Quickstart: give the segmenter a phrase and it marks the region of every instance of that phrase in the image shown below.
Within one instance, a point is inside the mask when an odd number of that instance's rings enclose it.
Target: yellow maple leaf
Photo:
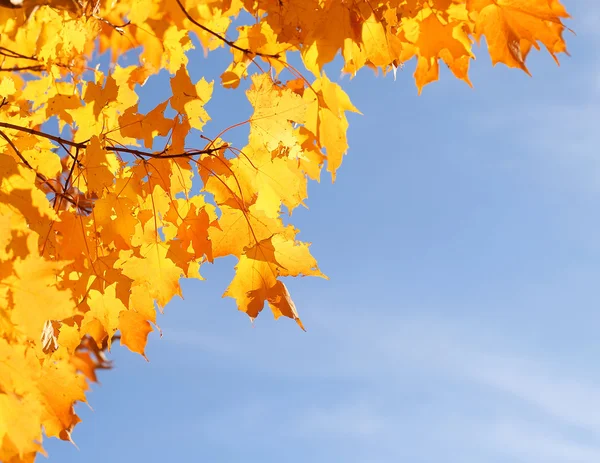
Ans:
[[[314,259],[310,254],[306,244],[295,242],[294,238],[295,232],[290,229],[282,234],[277,234],[247,249],[236,266],[236,274],[224,295],[235,299],[240,310],[246,313],[254,320],[262,310],[267,300],[276,318],[282,315],[295,319],[300,326],[304,329],[287,289],[277,278],[281,276],[293,276],[306,275],[323,276],[319,270]]]
[[[0,81],[0,97],[5,98],[15,94],[16,90],[14,80],[10,77],[3,77]]]
[[[101,145],[98,137],[92,137],[84,155],[83,163],[86,166],[85,175],[88,190],[94,192],[100,192],[105,188],[112,185],[116,173],[120,166],[116,156],[112,153],[106,151]]]
[[[95,203],[94,212],[95,224],[106,245],[113,243],[120,248],[127,248],[136,230],[136,226],[139,222],[135,216],[136,203],[130,197],[118,195],[112,192],[108,192]]]
[[[538,47],[537,42],[541,41],[546,48],[553,56],[558,52],[565,51],[564,42],[562,38],[562,31],[561,18],[568,17],[565,10],[556,7],[557,3],[546,0],[467,0],[467,9],[472,12],[475,17],[475,36],[479,40],[481,36],[485,35],[493,64],[501,62],[510,67],[519,68],[530,74],[525,64],[525,59],[530,46]]]
[[[74,304],[68,291],[61,290],[58,286],[60,282],[57,277],[61,269],[65,266],[66,262],[54,262],[46,260],[38,255],[37,240],[33,234],[28,239],[29,255],[24,259],[17,259],[14,264],[14,275],[8,277],[5,281],[12,296],[13,306],[10,312],[10,317],[16,327],[35,343],[39,342],[44,324],[47,320],[60,320],[71,315],[73,310]]]
[[[174,74],[181,68],[186,66],[188,62],[185,52],[194,47],[190,39],[189,39],[187,30],[181,30],[176,26],[171,26],[164,32],[163,40],[165,51],[162,57],[162,67],[166,69],[171,73]]]
[[[110,347],[112,337],[119,327],[119,318],[121,311],[128,310],[116,294],[116,285],[112,284],[104,288],[102,292],[91,288],[88,295],[87,302],[90,309],[85,315],[82,324],[82,329],[85,330],[85,325],[90,322],[96,320],[100,322],[105,331],[108,336],[108,346]]]
[[[351,103],[349,98],[340,86],[330,81],[324,73],[323,76],[315,81],[312,86],[314,92],[304,92],[304,98],[310,105],[305,126],[312,133],[326,151],[328,164],[327,169],[332,175],[332,180],[336,179],[334,174],[341,164],[348,147],[346,132],[349,125],[345,113],[348,111],[360,113]]]
[[[201,130],[210,118],[207,112],[205,111],[204,106],[211,98],[213,89],[213,82],[209,83],[204,79],[199,80],[196,84],[192,83],[187,71],[185,67],[181,67],[171,80],[171,86],[173,94],[170,101],[172,107],[181,114],[187,115],[191,127],[196,129]]]
[[[245,247],[251,246],[284,229],[280,219],[270,217],[252,205],[247,211],[225,205],[221,207],[221,215],[218,221],[218,225],[209,228],[209,236],[212,243],[213,258],[221,257],[227,255],[240,256]]]
[[[176,295],[181,295],[179,280],[182,275],[182,270],[171,259],[167,257],[168,248],[161,242],[149,242],[142,245],[139,251],[139,257],[130,251],[121,251],[119,260],[115,264],[115,268],[121,268],[124,275],[135,281],[135,286],[142,285],[151,296],[158,301],[159,305],[163,307]]]
[[[75,368],[66,362],[45,362],[37,385],[41,397],[41,401],[45,406],[42,418],[45,434],[50,437],[58,437],[64,440],[70,440],[70,433],[73,428],[80,420],[75,413],[73,408],[74,402],[86,402],[84,393],[87,388],[87,384],[82,376],[76,373]]]
[[[323,8],[319,11],[315,9],[311,13],[309,5],[302,5],[301,0],[292,5],[303,10],[300,16],[299,26],[308,31],[305,41],[307,46],[303,48],[302,53],[303,61],[308,70],[318,77],[324,65],[332,61],[345,42],[352,42],[359,41],[358,30],[355,17],[348,5],[343,2],[327,2],[323,4]],[[287,23],[289,19],[283,15],[282,20]],[[315,26],[308,27],[311,21]]]
[[[252,77],[252,86],[247,92],[248,99],[254,108],[254,113],[250,120],[251,130],[251,137],[261,140],[269,151],[275,151],[280,145],[289,149],[294,153],[298,152],[297,140],[293,133],[293,123],[304,123],[306,116],[307,104],[299,95],[288,89],[276,86],[267,74]]]
[[[19,456],[24,454],[43,451],[40,443],[42,439],[41,430],[39,424],[42,414],[42,407],[39,402],[32,400],[25,400],[29,397],[20,397],[14,394],[1,393],[0,398],[0,441],[3,443],[0,449],[0,459],[3,461],[18,461]]]
[[[169,101],[165,101],[157,106],[147,114],[139,114],[137,105],[129,107],[119,119],[120,131],[124,137],[129,137],[135,140],[142,139],[145,147],[150,148],[153,146],[154,138],[158,136],[163,136],[167,135],[174,125],[174,121],[164,117],[164,112]]]
[[[132,351],[140,354],[145,357],[145,348],[148,334],[152,331],[151,325],[143,315],[134,311],[125,310],[119,313],[119,329],[121,333],[121,343],[126,346]]]
[[[449,22],[443,24],[438,16],[432,12],[423,20],[419,22],[419,33],[418,38],[415,44],[418,49],[419,58],[415,74],[415,79],[420,93],[424,85],[438,79],[439,72],[438,59],[443,58],[450,68],[457,67],[453,64],[457,61],[459,66],[463,64],[462,58],[466,59],[465,64],[472,57],[468,47],[468,43],[460,34],[460,24]],[[466,72],[463,77],[470,84]]]

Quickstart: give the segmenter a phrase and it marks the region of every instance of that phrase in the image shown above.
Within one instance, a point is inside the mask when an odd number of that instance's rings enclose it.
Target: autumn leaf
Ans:
[[[135,282],[135,285],[142,285],[147,292],[163,307],[176,295],[181,295],[179,281],[183,271],[171,259],[167,257],[168,249],[162,242],[148,242],[139,247],[139,256],[134,255],[130,252],[122,251],[119,259],[115,264],[116,267],[122,269],[123,274]]]
[[[304,99],[310,104],[305,126],[315,137],[321,147],[325,149],[327,161],[327,169],[332,175],[334,181],[336,171],[340,166],[348,148],[346,133],[349,124],[345,115],[346,111],[358,112],[340,86],[330,81],[324,73],[321,78],[316,80],[312,86],[314,92],[305,92]]]
[[[204,105],[208,102],[211,97],[213,84],[203,79],[194,84],[192,82],[185,67],[181,67],[176,74],[171,80],[171,86],[173,94],[170,101],[172,107],[181,114],[187,115],[188,120],[192,128],[201,130],[205,124],[210,118],[204,108]]]
[[[12,95],[17,92],[16,91],[15,84],[13,79],[9,77],[3,77],[0,81],[0,97],[6,98]]]
[[[263,75],[253,77],[253,84],[247,93],[248,99],[255,109],[254,113],[250,120],[251,130],[251,138],[262,139],[268,151],[273,151],[282,146],[292,150],[297,149],[297,141],[293,134],[293,123],[305,123],[306,104],[299,95],[288,89],[279,87],[273,83],[269,76]]]
[[[92,137],[83,159],[83,162],[86,167],[85,175],[86,181],[86,189],[92,192],[99,193],[104,189],[113,183],[116,173],[119,168],[119,163],[114,154],[110,153],[103,149],[97,137]]]
[[[17,329],[37,343],[39,342],[46,320],[59,320],[68,317],[72,314],[74,304],[68,291],[62,290],[59,286],[60,282],[57,278],[61,270],[67,262],[51,262],[35,255],[36,245],[34,236],[30,235],[28,246],[30,253],[25,259],[18,259],[14,261],[14,274],[3,282],[8,288],[14,307],[9,313],[11,318]]]
[[[295,242],[295,232],[291,227],[284,231],[247,248],[237,264],[235,276],[224,295],[235,299],[239,310],[246,312],[253,320],[263,310],[264,302],[268,301],[276,319],[282,315],[295,319],[300,326],[304,328],[298,316],[296,308],[287,290],[278,278],[282,276],[323,276],[317,266],[316,262],[309,252],[307,244]]]
[[[501,62],[510,67],[520,68],[530,74],[525,64],[525,59],[531,46],[538,48],[538,41],[542,43],[553,57],[556,53],[566,51],[562,37],[562,27],[558,27],[561,23],[561,18],[569,17],[563,9],[552,7],[552,3],[547,0],[501,0],[497,1],[487,0],[468,0],[467,7],[472,13],[475,18],[475,35],[477,39],[485,35],[493,64]]]
[[[119,327],[119,317],[121,312],[127,309],[122,302],[116,295],[116,285],[113,284],[104,288],[103,292],[96,290],[90,290],[87,303],[90,309],[85,315],[82,322],[82,327],[85,331],[86,324],[99,321],[107,335],[108,345],[110,349],[110,343],[113,336]]]
[[[119,330],[122,332],[121,343],[126,346],[132,351],[145,356],[144,352],[148,334],[153,330],[150,324],[143,315],[137,312],[125,310],[119,313]]]

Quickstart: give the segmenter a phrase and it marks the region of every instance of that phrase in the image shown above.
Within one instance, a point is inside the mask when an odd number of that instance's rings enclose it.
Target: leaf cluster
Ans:
[[[562,34],[567,13],[557,0],[0,0],[0,462],[30,462],[42,451],[42,435],[68,440],[78,420],[73,404],[85,401],[85,393],[98,370],[111,367],[104,354],[115,339],[143,356],[148,335],[156,324],[156,312],[181,292],[181,278],[201,278],[200,267],[222,256],[236,256],[235,275],[224,294],[234,299],[239,309],[255,319],[267,304],[275,316],[292,318],[302,327],[298,313],[282,277],[323,276],[306,243],[297,240],[298,230],[283,219],[307,200],[307,181],[319,180],[324,166],[334,179],[347,149],[348,112],[358,112],[342,88],[327,77],[322,68],[341,54],[343,71],[353,76],[363,67],[394,73],[413,57],[416,62],[415,81],[419,90],[438,78],[440,62],[467,83],[474,42],[484,36],[493,62],[528,71],[524,61],[532,48],[544,47],[553,57],[566,50]],[[199,44],[207,54],[225,46],[232,56],[217,85],[230,89],[243,88],[253,111],[230,127],[215,127],[206,108],[216,83],[191,79],[187,52]],[[148,111],[140,111],[140,92],[148,80],[166,70],[171,84],[164,100]],[[244,146],[235,146],[230,135],[237,127],[248,127],[249,136]],[[300,72],[287,61],[293,53],[299,54],[303,67]],[[110,64],[92,67],[100,55]],[[123,57],[133,57],[136,64],[125,66]],[[191,138],[201,141],[200,146],[188,146]]]

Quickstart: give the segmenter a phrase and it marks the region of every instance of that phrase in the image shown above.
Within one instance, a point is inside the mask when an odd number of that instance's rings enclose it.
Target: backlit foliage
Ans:
[[[307,180],[319,180],[323,165],[333,178],[347,150],[348,112],[357,112],[346,93],[322,71],[338,55],[342,71],[352,76],[364,66],[385,72],[396,70],[415,57],[415,79],[418,89],[438,78],[440,62],[469,85],[468,70],[475,42],[484,36],[493,62],[528,71],[524,61],[531,49],[543,47],[553,56],[566,51],[561,20],[568,14],[557,0],[0,0],[0,461],[31,462],[42,451],[42,434],[68,440],[78,420],[72,405],[85,400],[85,392],[98,369],[110,367],[103,353],[117,337],[130,349],[144,356],[146,338],[156,320],[155,307],[162,308],[180,292],[180,278],[200,278],[201,265],[223,256],[237,257],[236,273],[225,293],[253,319],[267,304],[276,317],[290,317],[303,327],[282,276],[322,275],[306,243],[295,240],[298,230],[281,219],[307,200]],[[253,110],[230,127],[214,127],[207,107],[216,85],[244,93]],[[195,47],[209,53],[224,46],[232,55],[218,82],[190,78],[187,51]],[[170,74],[170,87],[161,91],[165,98],[151,110],[140,110],[140,88],[161,71]],[[228,135],[242,126],[250,132],[245,146],[235,146]],[[299,54],[303,68],[299,70],[287,63],[292,53]],[[124,66],[122,56],[136,64]]]

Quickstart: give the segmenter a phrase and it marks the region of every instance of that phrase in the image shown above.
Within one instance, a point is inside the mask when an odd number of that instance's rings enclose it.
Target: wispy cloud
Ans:
[[[569,372],[558,365],[553,365],[551,369],[541,367],[541,361],[525,360],[507,356],[487,355],[467,365],[465,374],[487,386],[512,395],[522,401],[524,406],[533,406],[548,419],[553,419],[564,425],[574,426],[600,437],[600,389],[598,379],[585,375],[569,376]]]
[[[351,449],[370,449],[374,460],[413,456],[422,461],[435,461],[440,456],[432,450],[432,445],[453,451],[462,458],[448,461],[475,462],[483,455],[487,457],[503,455],[511,461],[550,463],[568,462],[597,463],[600,456],[600,399],[599,376],[590,371],[575,371],[563,361],[521,350],[516,346],[508,348],[506,342],[470,325],[431,319],[422,320],[395,318],[347,317],[343,323],[322,323],[317,339],[289,344],[283,355],[260,360],[270,339],[259,340],[253,345],[252,362],[239,356],[248,340],[210,338],[210,344],[201,333],[188,338],[193,340],[187,347],[197,347],[197,339],[203,339],[200,347],[228,357],[232,368],[251,368],[275,381],[300,381],[319,394],[296,397],[286,396],[285,388],[277,395],[261,395],[260,391],[253,391],[251,402],[241,414],[237,405],[228,411],[221,411],[217,421],[209,422],[206,427],[218,435],[220,426],[234,421],[239,433],[248,434],[252,429],[277,426],[271,432],[284,437],[302,440],[327,439],[341,440]],[[300,369],[306,376],[292,374],[296,359],[311,358],[312,365],[302,363]],[[308,351],[310,343],[319,344],[319,352]],[[325,374],[326,365],[333,367]],[[232,354],[240,363],[232,362]],[[181,336],[177,342],[186,343]]]
[[[487,424],[486,431],[481,437],[483,443],[492,448],[499,449],[508,456],[523,462],[562,463],[566,462],[573,463],[591,463],[600,461],[600,446],[587,444],[583,442],[579,442],[575,439],[569,439],[559,433],[546,430],[540,425],[517,419],[502,419]]]
[[[370,439],[382,434],[390,424],[389,419],[383,416],[381,411],[376,409],[371,403],[351,402],[350,403],[336,404],[330,406],[312,407],[298,412],[291,426],[295,435],[312,438],[319,436],[349,438]]]

